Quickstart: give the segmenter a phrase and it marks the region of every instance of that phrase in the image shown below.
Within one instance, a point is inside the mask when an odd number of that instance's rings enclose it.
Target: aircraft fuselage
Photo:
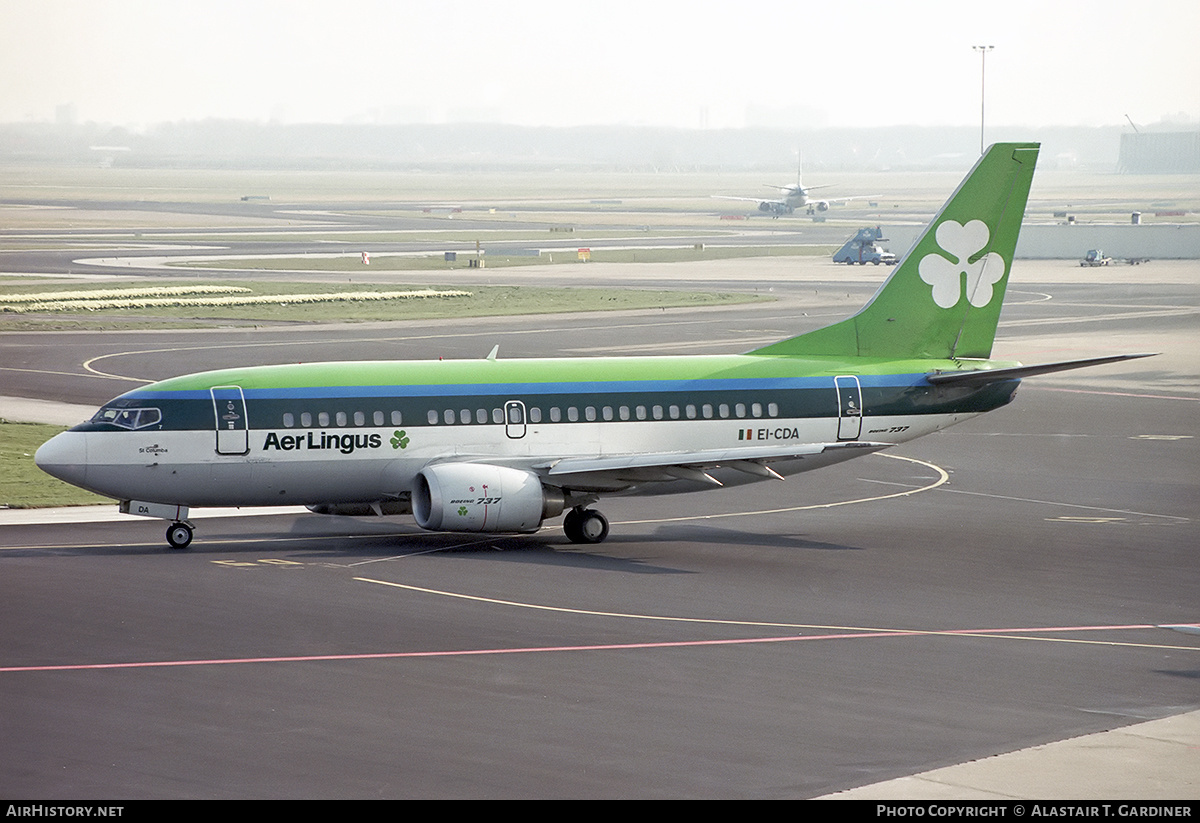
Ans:
[[[740,355],[679,358],[393,362],[271,366],[210,372],[164,381],[127,393],[107,404],[94,418],[55,438],[38,453],[39,465],[69,482],[115,498],[197,506],[302,504],[315,505],[382,500],[408,493],[418,472],[433,460],[478,461],[533,470],[553,486],[552,465],[560,459],[747,449],[817,443],[890,445],[919,437],[1010,401],[1018,381],[972,388],[931,386],[924,376],[954,363],[914,362],[896,372],[880,364],[870,373],[850,374],[838,363]],[[594,478],[580,472],[561,483],[570,489],[609,492],[661,484],[660,492],[689,492],[712,485],[666,474],[656,467],[635,467]],[[864,453],[861,448],[773,461],[779,474],[797,473]],[[763,478],[727,468],[714,476],[729,485]]]

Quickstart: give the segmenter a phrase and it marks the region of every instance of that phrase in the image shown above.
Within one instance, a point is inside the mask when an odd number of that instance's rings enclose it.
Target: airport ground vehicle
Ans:
[[[897,256],[878,244],[887,240],[883,238],[881,227],[862,228],[833,255],[833,262],[839,263],[867,265],[868,263],[876,265],[885,264],[892,265],[897,262]]]

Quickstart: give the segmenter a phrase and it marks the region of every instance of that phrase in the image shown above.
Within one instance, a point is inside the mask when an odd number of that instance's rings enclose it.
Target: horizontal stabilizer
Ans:
[[[957,384],[980,384],[1027,377],[1153,356],[1158,353],[1140,353],[1065,361],[1036,365],[966,371],[946,372],[932,374],[927,377],[928,382],[936,385]]]

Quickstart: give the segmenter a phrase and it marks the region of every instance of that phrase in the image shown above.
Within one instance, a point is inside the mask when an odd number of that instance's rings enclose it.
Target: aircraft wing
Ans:
[[[858,196],[853,196],[834,198],[825,198],[826,202],[833,204],[844,204],[853,200],[866,199],[878,199],[881,195],[856,195]]]
[[[712,198],[744,202],[750,202],[758,204],[765,203],[776,204],[782,206],[787,204],[782,200],[776,200],[761,198],[754,198],[733,196],[711,195]]]
[[[887,448],[892,444],[875,442],[849,441],[847,442],[773,445],[680,452],[645,453],[590,457],[572,457],[546,461],[533,465],[534,470],[545,471],[550,482],[571,486],[602,487],[618,487],[648,481],[677,479],[692,480],[719,486],[724,484],[707,473],[710,469],[729,468],[760,477],[784,478],[766,464],[774,461],[810,459],[824,465]]]

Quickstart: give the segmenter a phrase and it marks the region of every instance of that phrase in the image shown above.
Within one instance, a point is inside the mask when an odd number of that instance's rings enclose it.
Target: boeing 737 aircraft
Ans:
[[[456,532],[533,532],[565,511],[564,530],[573,542],[598,543],[608,536],[608,521],[590,506],[605,494],[672,493],[786,477],[860,456],[933,432],[1010,402],[1022,377],[1142,356],[1128,355],[1032,366],[989,360],[1039,145],[1016,143],[991,146],[868,304],[847,320],[740,355],[503,360],[495,353],[475,361],[353,362],[236,368],[172,378],[126,393],[102,407],[92,419],[50,439],[34,456],[42,470],[76,485],[120,500],[121,511],[168,520],[167,541],[180,549],[194,537],[188,507],[302,504],[319,513],[362,515],[412,514],[423,529]]]
[[[828,185],[805,187],[801,182],[801,172],[798,168],[796,185],[771,186],[779,191],[779,199],[752,198],[721,195],[712,195],[716,199],[721,199],[756,203],[759,211],[769,213],[774,217],[793,214],[797,208],[805,208],[809,214],[828,211],[831,203],[843,204],[852,200],[865,198],[872,195],[837,198],[833,199],[814,199],[809,194],[817,189],[830,187]]]
[[[799,182],[794,186],[785,186],[777,187],[780,193],[780,199],[751,198],[721,195],[712,195],[716,199],[730,200],[756,203],[759,211],[770,213],[775,217],[794,213],[797,208],[807,207],[810,213],[817,211],[828,211],[830,201],[810,199],[809,192],[825,186],[804,188]]]

